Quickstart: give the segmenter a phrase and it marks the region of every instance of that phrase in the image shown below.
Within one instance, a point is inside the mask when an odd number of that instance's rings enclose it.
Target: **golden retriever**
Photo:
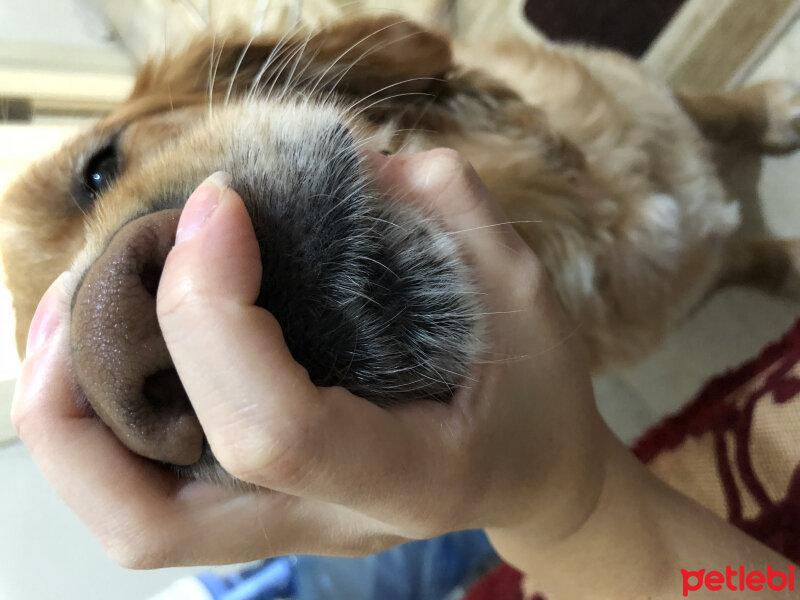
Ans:
[[[738,203],[726,195],[711,157],[713,143],[739,143],[768,152],[790,152],[800,144],[800,99],[789,84],[771,83],[725,93],[702,95],[678,94],[618,53],[578,47],[511,44],[457,46],[442,34],[391,16],[344,21],[303,35],[200,37],[179,53],[145,64],[127,101],[90,129],[32,167],[9,188],[2,203],[0,247],[17,317],[17,340],[20,352],[37,302],[50,282],[65,268],[81,275],[71,310],[72,364],[77,385],[95,411],[134,452],[179,467],[187,476],[223,475],[197,437],[169,425],[195,418],[159,332],[154,299],[163,262],[173,243],[178,214],[191,190],[212,171],[228,170],[250,213],[262,248],[264,277],[258,303],[276,314],[292,352],[318,385],[340,385],[383,405],[414,398],[446,400],[480,354],[480,300],[458,250],[459,232],[445,232],[437,219],[402,204],[392,190],[378,189],[363,157],[365,150],[391,152],[453,148],[472,163],[521,235],[542,260],[597,370],[638,357],[655,347],[670,327],[716,286],[733,281],[760,283],[777,289],[794,284],[793,243],[730,242],[740,222]]]

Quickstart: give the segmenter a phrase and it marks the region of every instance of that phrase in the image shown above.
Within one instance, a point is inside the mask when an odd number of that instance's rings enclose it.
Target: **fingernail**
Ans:
[[[26,355],[30,355],[44,347],[58,327],[63,313],[64,307],[62,303],[64,290],[63,283],[70,276],[70,272],[63,272],[50,286],[40,301],[30,326],[26,347]]]
[[[218,171],[209,176],[196,188],[187,201],[180,218],[176,234],[176,245],[193,237],[202,227],[216,208],[223,191],[230,185],[231,176],[223,171]]]

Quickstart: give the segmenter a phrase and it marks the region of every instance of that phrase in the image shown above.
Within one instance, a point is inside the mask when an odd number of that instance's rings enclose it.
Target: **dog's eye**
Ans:
[[[119,169],[119,158],[115,144],[109,144],[96,152],[87,163],[83,175],[83,182],[92,197],[92,199],[101,193],[111,185],[118,175]]]

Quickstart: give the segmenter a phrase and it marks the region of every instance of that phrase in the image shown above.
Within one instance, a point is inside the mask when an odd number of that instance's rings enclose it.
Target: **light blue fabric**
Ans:
[[[375,555],[362,558],[341,558],[314,556],[296,556],[271,559],[234,575],[222,576],[210,572],[199,575],[197,579],[208,591],[210,600],[272,600],[287,598],[291,600],[431,600],[443,600],[463,583],[466,577],[496,555],[482,531],[466,531],[406,544]]]
[[[456,533],[428,540],[412,542],[369,557],[355,559],[303,556],[298,557],[296,600],[340,600],[344,598],[355,600],[442,600],[464,581],[465,577],[482,563],[495,554],[483,531],[469,531]]]

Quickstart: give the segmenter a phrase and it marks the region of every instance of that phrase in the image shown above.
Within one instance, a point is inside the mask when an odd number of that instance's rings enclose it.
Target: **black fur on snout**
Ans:
[[[256,304],[270,311],[279,322],[293,357],[306,368],[312,381],[319,386],[342,386],[371,402],[384,406],[417,399],[447,401],[461,382],[475,356],[477,318],[469,278],[452,241],[416,211],[391,200],[368,181],[349,134],[338,129],[327,156],[308,156],[290,142],[279,143],[270,171],[280,170],[280,178],[255,169],[247,161],[234,160],[222,167],[232,173],[232,187],[241,195],[250,215],[260,247],[263,275]],[[206,445],[196,466],[186,457],[198,458],[197,435],[186,435],[188,449],[171,437],[176,417],[194,423],[181,383],[175,380],[171,359],[163,357],[163,337],[143,336],[143,343],[114,335],[126,327],[112,320],[145,319],[155,324],[155,303],[129,302],[131,297],[151,299],[166,253],[141,254],[150,234],[130,233],[160,214],[171,215],[182,206],[192,187],[155,201],[152,212],[125,225],[121,243],[111,244],[89,270],[83,281],[109,282],[108,274],[96,272],[111,265],[126,277],[115,290],[87,296],[86,285],[79,287],[76,306],[89,306],[105,315],[104,334],[73,311],[72,340],[73,358],[92,373],[92,360],[111,371],[122,363],[137,387],[135,393],[120,394],[118,378],[83,386],[89,401],[131,450],[163,462],[183,465],[180,471],[192,477],[207,471],[214,458]],[[134,414],[133,426],[120,435],[120,422]],[[157,229],[156,237],[163,244],[164,226],[149,224],[143,230]],[[139,431],[150,432],[147,440],[128,440]],[[157,346],[160,359],[151,359]]]
[[[307,189],[300,171],[289,194],[296,200],[288,203],[280,197],[287,191],[245,183],[237,188],[249,208],[261,250],[263,276],[257,304],[269,310],[281,325],[287,343],[295,359],[307,369],[313,382],[323,386],[340,385],[377,404],[384,405],[420,398],[447,401],[464,375],[474,348],[474,310],[465,290],[465,274],[456,257],[440,247],[447,241],[416,213],[387,205],[362,180],[355,155],[319,189]]]

